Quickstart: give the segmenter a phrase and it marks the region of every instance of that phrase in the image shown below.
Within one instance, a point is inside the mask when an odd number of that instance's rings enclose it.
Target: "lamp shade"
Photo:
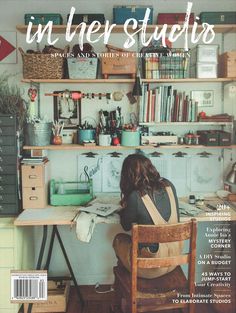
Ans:
[[[142,91],[141,84],[140,76],[136,76],[135,78],[135,82],[133,88],[132,95],[135,96],[140,96],[142,95]]]
[[[226,182],[227,182],[231,184],[235,184],[236,186],[236,161],[233,165],[231,170],[226,177]]]

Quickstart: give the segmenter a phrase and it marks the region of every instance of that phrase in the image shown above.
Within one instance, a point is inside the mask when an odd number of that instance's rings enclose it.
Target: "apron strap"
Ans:
[[[158,209],[148,194],[145,195],[141,197],[141,198],[152,219],[154,224],[157,225],[163,224],[167,224],[167,222],[160,214]],[[169,198],[171,210],[171,212],[170,219],[174,214],[176,217],[177,212],[176,211],[176,207],[175,198],[171,187],[170,186],[166,186],[168,187],[165,187]]]

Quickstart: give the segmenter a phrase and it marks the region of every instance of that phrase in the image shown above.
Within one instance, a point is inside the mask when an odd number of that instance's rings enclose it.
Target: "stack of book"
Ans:
[[[150,88],[149,84],[143,84],[142,89],[142,96],[140,102],[139,121],[143,123],[150,122],[160,123],[161,122],[193,122],[197,121],[197,116],[198,112],[197,107],[197,102],[181,91],[178,91],[171,86],[159,86],[154,88]]]
[[[47,157],[23,157],[21,161],[21,164],[40,164],[45,163],[49,160],[48,159]]]

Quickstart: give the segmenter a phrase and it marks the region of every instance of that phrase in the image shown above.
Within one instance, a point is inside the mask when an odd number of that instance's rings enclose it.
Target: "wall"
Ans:
[[[73,267],[80,284],[100,282],[113,282],[112,267],[116,261],[111,245],[111,241],[115,234],[121,230],[120,225],[106,225],[100,224],[96,226],[95,233],[90,244],[81,243],[76,238],[74,230],[70,231],[65,227],[60,228]],[[54,12],[63,14],[64,21],[72,6],[76,7],[76,12],[86,13],[91,12],[104,13],[106,18],[112,21],[112,5],[117,5],[117,1],[111,0],[86,1],[82,0],[73,1],[55,0],[10,0],[6,1],[0,0],[0,31],[15,31],[15,25],[24,23],[24,13]],[[44,96],[44,93],[67,88],[74,90],[80,90],[84,92],[110,92],[120,90],[125,94],[132,89],[132,84],[111,84],[107,85],[91,84],[83,85],[41,84],[41,116],[53,117],[53,105],[52,98]],[[78,170],[77,163],[78,152],[50,152],[49,157],[51,161],[51,177],[69,179],[76,179]],[[129,113],[137,111],[137,106],[129,104],[125,96],[122,102],[110,101],[109,105],[105,100],[96,101],[83,100],[83,117],[93,122],[94,117],[98,121],[98,112],[101,108],[109,110],[115,109],[117,105],[121,105],[126,122],[129,122]],[[226,111],[231,114],[236,114],[235,95],[229,94],[229,88],[232,84],[224,85],[225,108],[221,102],[222,92],[222,85],[210,83],[206,87],[214,91],[215,99],[214,107],[205,109],[207,113],[214,114]],[[120,0],[118,4],[152,4],[154,8],[154,19],[159,12],[185,12],[187,0],[168,1],[170,0],[149,1],[141,0],[132,1]],[[193,5],[193,12],[197,13],[204,11],[236,10],[235,0],[228,0],[223,3],[219,0],[194,0]],[[19,84],[26,100],[28,85],[20,82],[22,67],[22,61],[19,53],[17,64],[0,65],[0,74],[5,70],[18,75],[13,79]],[[58,271],[65,272],[65,264],[56,248],[57,253],[53,256],[52,265],[52,271],[58,273]],[[190,190],[182,188],[187,179],[180,179],[181,175],[173,174],[172,177],[180,194],[188,194]],[[224,38],[225,50],[236,49],[236,34],[227,34]],[[177,85],[178,89],[188,91],[206,89],[205,83]],[[36,44],[26,45],[24,34],[17,33],[17,45],[25,50],[31,48],[36,50]],[[223,167],[225,173],[235,156],[230,150],[224,152]],[[124,37],[120,34],[114,34],[111,39],[111,44],[121,47]],[[38,249],[41,238],[41,229],[35,229],[35,244]],[[103,43],[94,44],[94,50],[100,52],[105,50]],[[222,44],[222,37],[219,33],[213,43]],[[63,35],[60,35],[59,47],[63,47],[66,43],[63,39]],[[188,129],[177,129],[170,129],[183,135]],[[183,39],[175,43],[175,47],[183,46]],[[221,151],[217,150],[213,152],[221,158]],[[71,47],[78,42],[76,38],[70,45]],[[167,157],[174,151],[164,152]],[[40,48],[44,48],[45,40],[40,44]],[[201,236],[201,225],[198,234]]]

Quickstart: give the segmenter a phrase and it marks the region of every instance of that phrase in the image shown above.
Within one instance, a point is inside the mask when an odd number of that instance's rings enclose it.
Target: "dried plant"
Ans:
[[[20,89],[16,84],[10,83],[10,80],[14,75],[6,73],[2,73],[0,77],[0,113],[16,115],[18,123],[18,129],[22,129],[26,116],[26,105],[25,101],[22,97],[22,95]]]

